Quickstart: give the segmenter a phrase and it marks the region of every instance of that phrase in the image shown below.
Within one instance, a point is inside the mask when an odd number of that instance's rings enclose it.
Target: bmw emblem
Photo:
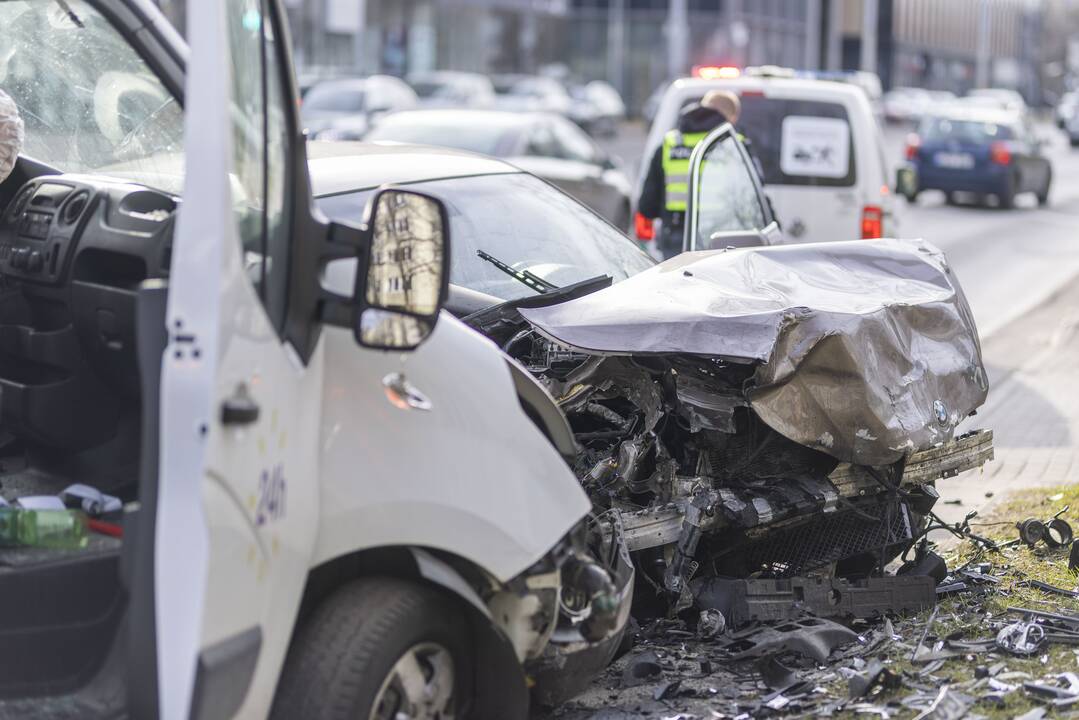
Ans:
[[[939,425],[944,426],[948,425],[948,413],[947,408],[941,400],[935,400],[933,406],[936,419]]]

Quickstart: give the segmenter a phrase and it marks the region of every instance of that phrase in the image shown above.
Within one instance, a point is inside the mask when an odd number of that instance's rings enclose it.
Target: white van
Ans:
[[[450,245],[446,206],[430,196],[394,187],[376,191],[360,226],[329,222],[315,207],[282,0],[187,0],[189,50],[150,0],[0,0],[0,86],[13,97],[25,121],[26,141],[14,172],[0,183],[0,417],[0,510],[0,640],[0,717],[248,719],[355,717],[525,718],[531,694],[569,692],[615,653],[628,617],[634,578],[617,515],[597,516],[566,460],[577,452],[567,420],[541,385],[492,343],[439,309],[447,300]],[[92,519],[65,507],[65,487],[90,484],[110,499]]]
[[[898,236],[897,208],[880,129],[864,92],[852,84],[763,74],[746,74],[732,79],[679,79],[667,89],[647,138],[642,165],[646,168],[666,132],[675,127],[681,110],[713,89],[727,89],[741,96],[742,112],[737,128],[747,139],[763,173],[764,183],[783,231],[781,242],[795,243],[818,242]]]

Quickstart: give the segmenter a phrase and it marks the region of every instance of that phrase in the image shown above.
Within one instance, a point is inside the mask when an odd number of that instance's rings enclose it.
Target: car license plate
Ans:
[[[974,167],[974,158],[971,154],[965,153],[940,152],[935,154],[934,161],[937,166],[952,169],[970,169]]]

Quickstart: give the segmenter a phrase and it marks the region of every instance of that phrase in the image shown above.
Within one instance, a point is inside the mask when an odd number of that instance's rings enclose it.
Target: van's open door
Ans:
[[[724,123],[695,147],[691,160],[687,214],[683,249],[688,250],[704,250],[751,246],[770,245],[778,241],[780,231],[752,160],[731,125]]]
[[[162,718],[267,717],[303,592],[318,529],[318,444],[322,391],[322,354],[318,348],[314,305],[318,260],[328,229],[312,213],[304,140],[300,127],[284,11],[279,0],[187,0],[189,52],[185,94],[186,182],[174,245],[167,313],[168,340],[161,381],[160,478],[155,555],[158,679]]]
[[[186,182],[173,248],[167,313],[168,345],[162,361],[158,495],[155,546],[155,591],[157,670],[160,717],[188,719],[199,651],[209,559],[209,542],[201,485],[206,469],[209,427],[213,419],[222,296],[220,292],[225,244],[237,242],[232,219],[230,177],[232,158],[229,118],[229,71],[224,3],[220,0],[188,0],[187,9],[189,47],[185,89]]]

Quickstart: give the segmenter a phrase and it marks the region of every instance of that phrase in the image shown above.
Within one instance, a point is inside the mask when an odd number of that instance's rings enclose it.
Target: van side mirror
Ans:
[[[374,349],[406,351],[415,349],[431,335],[448,294],[449,266],[449,227],[445,207],[439,200],[417,192],[385,188],[374,195],[367,207],[362,228],[333,222],[331,245],[335,248],[323,273],[323,296],[321,318],[327,324],[349,327],[360,345]]]
[[[444,206],[436,199],[411,191],[383,190],[373,198],[368,223],[370,238],[366,261],[361,263],[363,274],[358,272],[354,297],[356,302],[355,337],[360,344],[372,348],[392,350],[409,350],[418,347],[432,332],[448,291],[448,225]]]
[[[917,194],[917,179],[916,172],[913,167],[908,166],[904,166],[897,169],[895,193],[909,199]]]

